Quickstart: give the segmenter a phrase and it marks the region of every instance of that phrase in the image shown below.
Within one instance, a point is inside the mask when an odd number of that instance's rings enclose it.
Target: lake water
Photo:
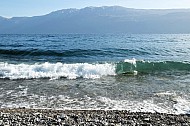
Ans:
[[[0,35],[0,108],[16,108],[20,107],[33,108],[73,109],[115,109],[119,110],[123,109],[135,112],[158,112],[179,114],[182,113],[190,113],[190,34],[104,34],[73,34],[51,35],[18,35]]]

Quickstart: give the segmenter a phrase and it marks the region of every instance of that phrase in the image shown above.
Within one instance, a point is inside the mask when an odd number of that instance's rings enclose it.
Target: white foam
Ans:
[[[182,114],[180,113],[186,114],[190,114],[190,101],[189,101],[186,99],[182,98],[178,96],[178,98],[177,96],[174,100],[176,101],[176,104],[173,105],[174,111],[175,109],[175,114]]]
[[[103,97],[98,97],[94,99],[90,98],[72,98],[63,96],[55,97],[50,98],[45,96],[37,96],[40,102],[38,102],[31,104],[31,102],[25,102],[21,103],[17,102],[16,103],[8,102],[10,103],[5,103],[0,107],[2,108],[6,107],[10,108],[14,107],[18,108],[20,107],[33,108],[53,108],[51,107],[58,109],[74,109],[81,110],[81,109],[88,110],[92,110],[90,109],[97,110],[127,110],[131,112],[149,112],[153,113],[157,112],[164,113],[173,113],[170,109],[165,107],[163,108],[155,104],[153,104],[153,102],[149,100],[145,100],[142,102],[138,101],[118,100],[114,100],[109,98]],[[55,98],[58,101],[54,101]],[[55,105],[56,103],[56,107],[51,105]]]
[[[174,107],[160,104],[155,104],[152,99],[142,100],[144,101],[126,100],[118,100],[100,96],[95,98],[92,98],[88,96],[86,96],[79,98],[74,98],[67,96],[62,95],[56,96],[48,96],[30,95],[27,100],[22,99],[20,95],[20,91],[19,93],[14,94],[15,98],[15,101],[4,102],[0,100],[1,105],[0,108],[17,108],[21,107],[30,108],[43,108],[47,109],[48,108],[60,109],[75,110],[73,109],[80,110],[126,110],[132,112],[149,112],[153,113],[158,112],[158,113],[179,114],[190,114],[190,102],[185,99],[180,98],[182,97],[177,97],[176,99],[177,103],[172,106]]]
[[[156,93],[155,96],[162,97],[168,97],[168,99],[170,99],[171,104],[172,102],[172,107],[170,109],[172,114],[190,114],[190,100],[189,100],[185,98],[181,98],[183,97],[179,96],[174,92],[167,91],[165,92]]]
[[[123,61],[131,64],[133,64],[136,68],[136,59],[134,58],[132,59],[126,59]]]
[[[150,112],[152,113],[156,112],[165,113],[172,113],[172,111],[168,108],[163,108],[153,103],[153,101],[149,100],[145,100],[141,102],[140,101],[136,101],[120,100],[115,100],[108,98],[104,97],[100,97],[99,99],[104,105],[105,103],[106,108],[104,109],[123,110],[127,110],[131,112]]]
[[[37,63],[32,65],[26,64],[16,64],[0,63],[0,78],[19,79],[23,79],[42,78],[46,78],[57,79],[61,77],[65,77],[69,79],[75,79],[80,77],[85,78],[92,79],[99,78],[103,76],[111,75],[115,75],[115,65],[113,64],[106,63],[102,64],[98,64],[80,63],[71,64],[55,63],[51,63],[45,62],[47,63],[37,64]]]
[[[163,97],[166,96],[176,96],[176,93],[170,92],[171,91],[168,91],[164,92],[156,93],[155,96]]]

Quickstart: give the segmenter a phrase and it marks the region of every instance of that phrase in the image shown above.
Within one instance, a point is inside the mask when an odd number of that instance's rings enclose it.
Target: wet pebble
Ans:
[[[27,109],[23,108],[21,109],[0,109],[0,125],[37,125],[58,125],[67,126],[76,125],[83,126],[87,125],[112,126],[110,125],[116,126],[120,126],[125,125],[132,126],[136,125],[137,126],[159,126],[161,125],[166,126],[170,125],[183,126],[189,126],[190,124],[190,116],[188,115],[174,115],[170,114],[152,113],[139,113],[141,112],[132,113],[124,110],[120,111],[114,110],[64,110],[59,110],[31,109]]]

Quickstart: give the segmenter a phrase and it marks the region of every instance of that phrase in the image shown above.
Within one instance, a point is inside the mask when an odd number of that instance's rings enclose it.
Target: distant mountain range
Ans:
[[[52,34],[75,33],[190,33],[190,9],[166,9],[162,10],[152,9],[136,9],[126,8],[118,6],[106,6],[102,7],[88,7],[81,9],[65,9],[53,12],[46,15],[41,16],[27,17],[14,17],[9,19],[7,18],[0,17],[0,33],[3,34]]]

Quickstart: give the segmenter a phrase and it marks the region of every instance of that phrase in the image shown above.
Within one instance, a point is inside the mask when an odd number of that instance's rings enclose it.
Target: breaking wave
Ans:
[[[32,65],[26,64],[16,64],[0,63],[0,78],[17,79],[27,79],[40,78],[44,78],[57,79],[63,77],[70,79],[83,78],[91,78],[93,79],[102,77],[100,76],[115,75],[115,65],[106,63],[104,64],[98,64],[80,63],[72,64],[54,63],[56,64],[45,62],[47,63],[37,64],[37,63]]]
[[[60,62],[56,63],[51,63],[47,62],[43,63],[27,64],[13,64],[2,62],[0,64],[0,78],[3,79],[27,79],[44,78],[57,79],[61,78],[74,79],[80,78],[93,79],[99,78],[103,76],[108,76],[123,75],[121,74],[128,75],[132,75],[143,74],[168,71],[190,71],[190,64],[185,62],[164,61],[160,62],[138,61],[135,60],[137,59],[126,59],[126,60],[116,63],[75,63],[71,64],[61,63]]]

